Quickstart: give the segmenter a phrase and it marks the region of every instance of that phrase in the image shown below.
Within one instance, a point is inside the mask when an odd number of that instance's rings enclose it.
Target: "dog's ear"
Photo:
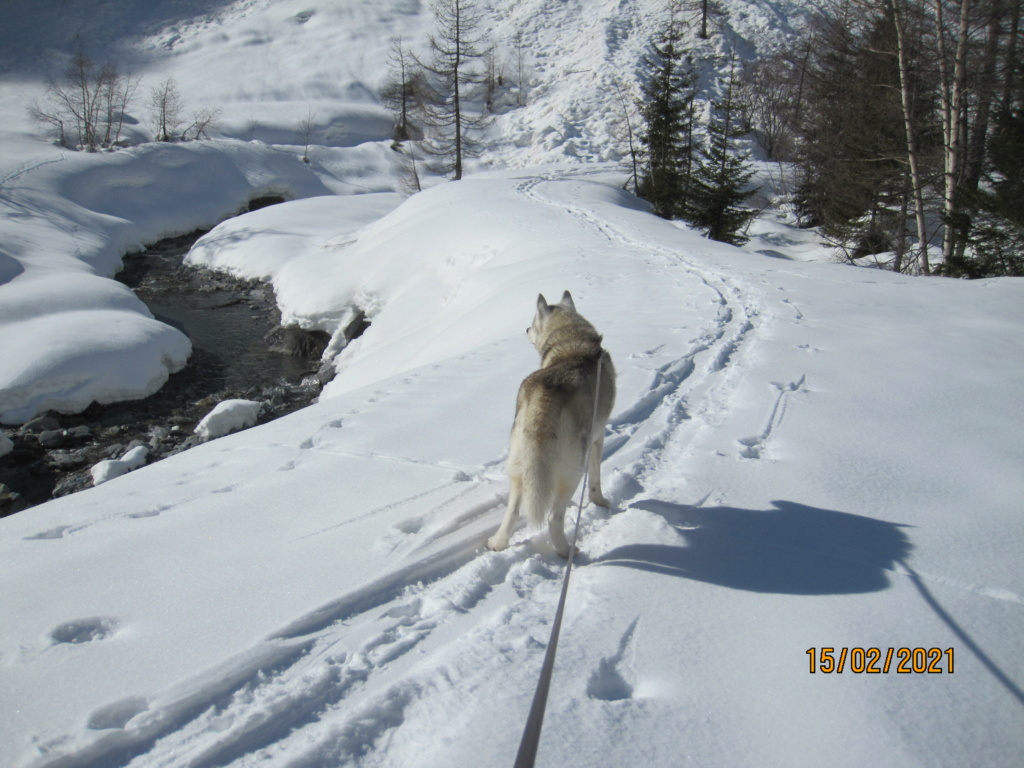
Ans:
[[[576,310],[574,303],[569,291],[565,290],[560,305],[564,308],[569,310],[575,312]]]
[[[542,294],[538,294],[537,305],[537,316],[541,318],[545,318],[551,314],[552,310],[551,306],[547,302],[545,298]]]

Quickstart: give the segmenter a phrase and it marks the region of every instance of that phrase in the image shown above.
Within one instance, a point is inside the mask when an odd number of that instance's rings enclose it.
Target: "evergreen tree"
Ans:
[[[756,212],[741,206],[756,191],[749,188],[754,174],[746,157],[738,151],[737,140],[750,133],[743,117],[742,106],[736,97],[735,60],[732,61],[729,75],[724,79],[722,100],[712,101],[712,114],[707,129],[707,146],[700,152],[694,178],[694,190],[689,221],[699,228],[705,230],[706,237],[739,246],[748,240],[740,232],[756,216]]]
[[[684,217],[693,168],[693,109],[695,77],[686,65],[677,5],[670,7],[668,25],[651,43],[651,54],[644,59],[650,74],[642,89],[643,99],[640,111],[644,126],[639,139],[644,149],[645,167],[638,184],[639,195],[651,203],[656,214],[666,218]]]
[[[800,144],[797,162],[801,179],[797,191],[797,203],[808,224],[818,227],[853,260],[881,253],[892,259],[887,265],[897,271],[923,268],[914,259],[909,234],[911,223],[916,220],[920,193],[909,164],[908,135],[914,139],[914,156],[921,175],[934,174],[935,138],[941,135],[933,121],[934,107],[921,65],[922,42],[907,34],[901,57],[893,15],[884,8],[874,15],[850,12],[832,19],[822,19],[808,44],[806,102],[800,126]]]
[[[995,276],[1024,276],[1024,109],[1003,112],[997,117],[994,133],[989,143],[989,150],[991,166],[990,183],[976,193],[971,216],[974,226],[968,238],[970,246],[963,255],[955,253],[941,266],[941,274],[957,277],[977,278]]]

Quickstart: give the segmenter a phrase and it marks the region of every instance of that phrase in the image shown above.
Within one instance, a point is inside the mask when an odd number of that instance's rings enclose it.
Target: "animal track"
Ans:
[[[798,380],[784,384],[772,381],[772,385],[778,390],[778,394],[774,402],[765,427],[759,434],[737,440],[742,447],[738,453],[742,458],[753,459],[760,459],[766,443],[782,420],[786,409],[786,399],[789,394],[802,390],[805,384],[805,378],[803,374]]]
[[[168,505],[164,505],[159,507],[128,514],[127,517],[130,519],[143,519],[158,516],[165,510],[171,507]]]
[[[81,528],[68,525],[63,525],[52,528],[24,538],[24,540],[50,540],[63,538],[66,533],[73,533]]]
[[[92,730],[120,729],[125,727],[130,720],[148,709],[148,701],[143,697],[135,696],[116,701],[93,712],[88,721],[87,727]]]
[[[639,619],[635,618],[621,638],[616,654],[601,659],[598,667],[591,675],[587,683],[586,692],[589,697],[606,701],[617,701],[632,698],[634,691],[634,683],[629,680],[633,677],[632,666],[624,659],[630,651],[632,642]]]
[[[114,633],[118,626],[116,619],[101,617],[92,617],[68,622],[60,625],[50,632],[50,638],[56,644],[82,644],[105,639]]]

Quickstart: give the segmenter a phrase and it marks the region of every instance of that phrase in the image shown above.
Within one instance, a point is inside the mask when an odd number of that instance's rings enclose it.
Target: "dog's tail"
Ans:
[[[554,503],[554,482],[553,471],[556,458],[549,442],[541,445],[539,450],[533,451],[524,465],[521,502],[521,509],[529,526],[534,529],[542,527]]]
[[[541,432],[529,432],[523,436],[526,450],[522,453],[519,464],[522,480],[522,498],[521,509],[529,525],[534,528],[542,527],[556,504],[566,503],[580,480],[587,438],[572,421],[568,413],[562,412],[548,423],[548,429]]]

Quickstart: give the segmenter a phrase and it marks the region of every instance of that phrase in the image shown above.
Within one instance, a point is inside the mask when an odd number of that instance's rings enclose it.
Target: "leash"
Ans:
[[[592,439],[588,439],[584,459],[584,472],[573,540],[571,544],[559,600],[537,686],[523,733],[515,762],[513,768],[533,768],[538,747],[553,669],[571,571],[576,550],[584,499],[588,489],[590,455],[593,443]],[[593,411],[590,434],[591,438],[596,421],[601,378],[601,366],[605,353],[603,349],[598,359]]]

